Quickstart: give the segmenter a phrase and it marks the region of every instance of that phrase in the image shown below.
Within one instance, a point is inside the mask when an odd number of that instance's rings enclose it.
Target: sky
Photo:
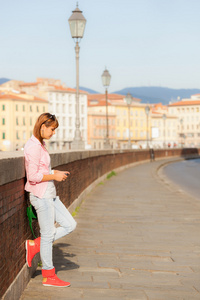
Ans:
[[[106,66],[111,76],[109,92],[113,92],[127,87],[156,86],[174,88],[200,88],[200,0],[78,0],[79,7],[87,21],[83,38],[80,43],[80,85],[104,93],[101,76]],[[31,82],[35,82],[37,77],[45,77],[59,79],[68,86],[72,88],[76,86],[75,43],[71,36],[69,27],[68,20],[76,6],[77,0],[0,0],[0,78],[6,78]]]

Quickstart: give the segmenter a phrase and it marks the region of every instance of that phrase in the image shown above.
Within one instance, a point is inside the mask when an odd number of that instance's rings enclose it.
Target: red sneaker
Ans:
[[[31,267],[31,263],[33,258],[40,250],[40,240],[41,238],[40,237],[32,241],[30,240],[26,240],[26,260],[28,267]]]
[[[54,268],[50,270],[42,270],[43,281],[42,282],[43,286],[47,286],[62,287],[69,287],[71,284],[68,282],[62,281],[64,280],[59,279],[55,273],[55,268]]]

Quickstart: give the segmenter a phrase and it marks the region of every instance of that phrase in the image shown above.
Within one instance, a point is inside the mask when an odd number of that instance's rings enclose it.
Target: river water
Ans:
[[[188,193],[197,198],[200,200],[200,159],[193,159],[191,160],[185,160],[180,162],[172,163],[164,167],[163,171],[165,175],[166,176],[172,181],[176,184],[180,186],[182,190],[184,190]]]

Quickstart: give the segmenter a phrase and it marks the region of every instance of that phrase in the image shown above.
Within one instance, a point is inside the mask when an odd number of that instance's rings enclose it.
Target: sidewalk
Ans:
[[[162,176],[158,175],[157,168],[167,160],[142,164],[126,170],[99,185],[87,196],[76,217],[78,224],[77,228],[72,234],[61,239],[54,245],[54,263],[58,276],[62,279],[71,282],[71,287],[65,288],[42,287],[41,269],[37,270],[20,299],[27,300],[38,299],[56,299],[112,300],[171,300],[178,299],[191,300],[200,299],[200,202],[184,193],[176,187],[164,181]]]

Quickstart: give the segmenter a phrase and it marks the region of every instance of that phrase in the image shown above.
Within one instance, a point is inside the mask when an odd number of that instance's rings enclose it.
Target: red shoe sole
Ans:
[[[71,284],[63,286],[54,285],[48,284],[43,284],[43,286],[47,286],[58,287],[62,288],[63,287],[70,287],[71,285]]]
[[[28,241],[27,239],[25,244],[26,250],[26,262],[29,268],[30,266],[31,268],[31,263],[29,266],[28,261]]]

